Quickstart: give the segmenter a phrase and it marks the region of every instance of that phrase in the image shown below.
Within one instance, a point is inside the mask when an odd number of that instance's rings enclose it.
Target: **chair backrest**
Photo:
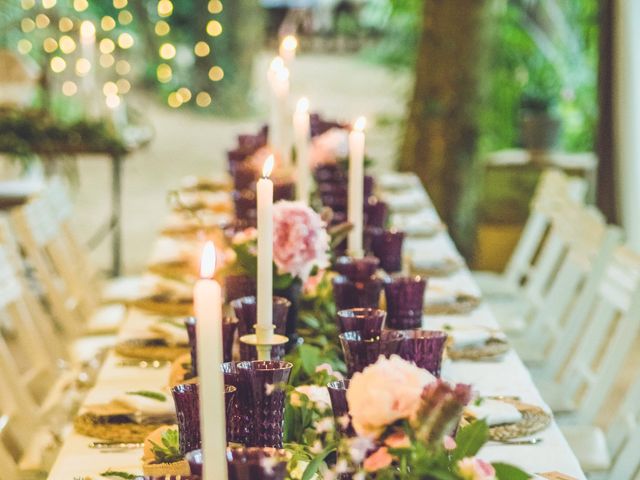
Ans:
[[[606,266],[592,298],[583,298],[579,309],[584,316],[579,327],[579,342],[576,346],[567,366],[563,370],[558,379],[566,398],[575,401],[577,418],[580,422],[593,423],[612,391],[616,377],[628,356],[640,331],[640,256],[632,252],[628,247],[619,246]]]
[[[10,419],[9,415],[0,413],[0,464],[2,467],[2,480],[19,480],[21,477],[16,459],[10,450],[12,443],[11,438],[6,438],[11,436],[9,432],[9,423]]]
[[[551,218],[556,200],[572,199],[578,202],[583,201],[587,183],[579,179],[571,179],[557,169],[545,170],[541,176],[532,201],[530,214],[525,225],[519,241],[515,248],[505,269],[504,274],[506,281],[515,287],[527,282],[536,257],[540,250],[551,222]]]
[[[605,434],[608,448],[613,460],[607,476],[608,480],[631,479],[637,479],[640,475],[640,439],[640,380],[636,380],[630,387],[615,416],[607,426]]]

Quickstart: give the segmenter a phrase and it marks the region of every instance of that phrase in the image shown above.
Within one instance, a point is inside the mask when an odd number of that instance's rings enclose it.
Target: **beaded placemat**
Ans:
[[[175,345],[169,344],[163,339],[130,339],[119,342],[115,347],[116,353],[122,356],[130,358],[135,358],[147,360],[161,360],[172,361],[184,354],[189,353],[190,350],[188,345]]]

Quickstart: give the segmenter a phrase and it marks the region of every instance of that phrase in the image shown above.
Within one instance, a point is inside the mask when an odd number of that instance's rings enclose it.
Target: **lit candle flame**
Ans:
[[[359,116],[353,125],[353,130],[361,132],[363,131],[366,125],[366,118],[363,116]]]
[[[281,46],[283,50],[294,51],[296,50],[298,46],[298,42],[297,38],[293,35],[286,35],[283,39],[281,43]]]
[[[283,67],[275,71],[276,76],[282,81],[288,81],[290,73],[288,69],[287,68],[283,66]]]
[[[201,258],[200,273],[200,278],[213,278],[215,270],[216,260],[216,251],[214,245],[212,241],[207,241],[203,249]]]
[[[285,68],[284,60],[279,56],[277,56],[271,61],[269,69],[276,72],[280,71]]]
[[[274,155],[269,155],[265,161],[263,166],[262,173],[263,178],[269,178],[272,172],[274,164],[275,158],[274,160]]]
[[[296,111],[300,113],[308,112],[309,108],[309,100],[305,97],[301,97],[298,101],[296,105]]]
[[[81,23],[80,29],[80,33],[81,37],[85,39],[94,38],[96,30],[94,24],[90,21],[86,20]]]

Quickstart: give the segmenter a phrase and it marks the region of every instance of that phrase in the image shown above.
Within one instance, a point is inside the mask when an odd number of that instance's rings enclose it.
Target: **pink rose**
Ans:
[[[340,158],[344,158],[348,156],[348,130],[337,128],[332,128],[323,134],[314,138],[310,151],[311,163],[314,167],[321,165],[335,163]]]
[[[393,457],[389,453],[387,447],[381,447],[372,454],[365,459],[363,463],[363,468],[368,472],[373,472],[379,470],[388,466],[392,463]]]
[[[465,480],[496,480],[496,473],[492,465],[485,461],[474,457],[466,457],[457,462],[458,472]]]
[[[288,273],[305,281],[314,267],[325,268],[328,264],[329,236],[326,230],[326,225],[318,214],[302,202],[280,201],[274,204],[273,212],[274,218],[274,261],[280,274]]]
[[[382,433],[387,426],[398,420],[412,418],[421,404],[421,395],[425,386],[437,380],[433,375],[394,354],[388,359],[381,356],[376,363],[367,367],[361,372],[354,374],[347,391],[347,399],[354,428],[359,435],[376,438]]]

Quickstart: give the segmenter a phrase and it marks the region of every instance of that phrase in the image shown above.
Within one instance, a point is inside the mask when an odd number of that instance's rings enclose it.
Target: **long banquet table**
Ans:
[[[515,351],[511,350],[499,360],[479,362],[463,361],[445,361],[442,375],[444,379],[471,384],[482,395],[494,395],[517,396],[524,402],[542,406],[548,410],[527,369]],[[534,436],[543,440],[535,445],[506,445],[490,442],[480,452],[479,457],[492,461],[503,461],[517,465],[529,473],[558,472],[580,479],[586,479],[576,458],[555,422]],[[89,448],[89,443],[95,440],[72,431],[65,440],[58,457],[49,475],[49,480],[69,480],[77,478],[97,478],[101,472],[109,469],[137,474],[142,474],[142,449],[107,452]],[[169,366],[155,369],[119,366],[120,358],[110,351],[95,384],[85,400],[85,405],[107,402],[115,395],[125,391],[146,389],[155,390],[166,387],[169,375]],[[500,328],[486,303],[482,303],[478,308],[466,315],[451,315],[423,316],[424,328],[435,328],[449,326],[482,325],[492,329]],[[425,252],[451,257],[460,256],[448,233],[444,230],[432,237],[409,237],[405,242],[405,251],[410,257]],[[466,292],[479,292],[469,271],[465,266],[449,277],[429,279],[431,284]],[[412,200],[423,213],[436,215],[428,196],[418,181],[412,183],[414,192],[403,191],[400,195],[412,195]],[[144,321],[145,312],[131,309],[118,337],[124,337]]]

